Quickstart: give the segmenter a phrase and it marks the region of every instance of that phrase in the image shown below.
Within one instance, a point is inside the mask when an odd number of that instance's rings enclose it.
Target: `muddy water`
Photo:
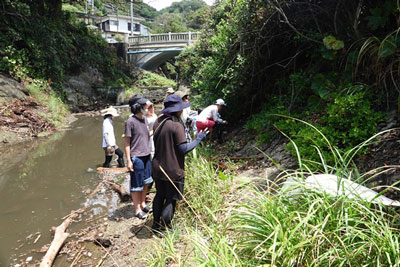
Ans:
[[[104,153],[101,147],[101,130],[103,118],[98,116],[96,117],[81,117],[73,124],[70,130],[64,131],[43,139],[0,150],[0,266],[7,266],[12,265],[12,259],[23,251],[39,248],[51,241],[50,227],[58,225],[62,222],[61,218],[78,208],[85,202],[85,190],[93,190],[99,181],[95,170],[104,160]],[[119,117],[114,120],[115,134],[117,138],[117,144],[122,148],[123,142],[120,137],[123,131],[124,118]],[[105,212],[107,208],[100,202],[89,211],[94,213]],[[26,243],[26,238],[31,234],[35,234],[33,238]],[[32,243],[39,237],[36,244]]]

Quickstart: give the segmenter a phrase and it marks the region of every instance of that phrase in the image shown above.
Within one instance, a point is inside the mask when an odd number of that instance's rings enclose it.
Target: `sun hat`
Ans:
[[[160,112],[164,114],[167,113],[171,113],[180,111],[190,106],[190,104],[188,101],[187,103],[183,102],[179,95],[174,94],[167,96],[167,97],[164,102],[164,109]]]
[[[182,98],[185,94],[184,92],[180,91],[176,91],[175,94]]]
[[[143,105],[147,103],[148,99],[145,98],[139,95],[135,95],[130,98],[128,104],[129,102],[129,106],[134,106],[132,105],[138,104]]]
[[[173,88],[169,87],[166,92],[168,93],[172,93],[171,94],[175,92]]]
[[[111,115],[114,117],[120,116],[119,115],[116,109],[112,107],[107,108],[102,110],[101,111],[102,116]]]
[[[222,99],[217,99],[215,103],[217,105],[222,105],[226,106],[226,104],[224,100]]]

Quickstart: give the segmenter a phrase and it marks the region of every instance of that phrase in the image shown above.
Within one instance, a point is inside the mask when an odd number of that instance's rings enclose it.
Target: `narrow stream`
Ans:
[[[22,251],[39,248],[51,241],[51,235],[49,231],[52,226],[58,226],[62,221],[62,217],[79,208],[86,201],[84,191],[91,190],[99,183],[95,168],[104,162],[104,153],[101,147],[102,141],[101,137],[102,117],[96,117],[82,117],[73,123],[70,130],[57,133],[49,137],[21,144],[11,148],[7,148],[0,151],[0,236],[0,266],[10,266],[10,260]],[[124,119],[118,116],[114,121],[115,134],[117,138],[117,144],[122,148],[123,142],[120,137],[123,132]],[[35,245],[31,239],[30,245],[25,244],[19,250],[15,249],[25,243],[26,237],[36,233],[33,240],[40,236]]]

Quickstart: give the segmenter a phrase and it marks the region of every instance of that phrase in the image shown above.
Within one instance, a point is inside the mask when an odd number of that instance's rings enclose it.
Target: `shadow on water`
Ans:
[[[98,116],[96,117],[82,117],[73,124],[70,130],[57,133],[49,137],[20,144],[0,151],[1,158],[0,167],[0,266],[6,266],[10,264],[10,258],[14,258],[18,252],[41,247],[51,241],[51,235],[49,229],[60,224],[63,217],[81,206],[86,200],[84,190],[93,190],[99,181],[95,170],[97,166],[104,161],[104,153],[101,147],[101,130],[103,118]],[[124,119],[119,117],[114,122],[115,131],[118,146],[122,147],[123,143],[120,137],[123,132]],[[31,234],[39,232],[41,236],[36,244],[26,244],[18,250],[14,250],[26,241],[26,237]],[[99,201],[94,202],[91,212],[97,214],[106,211],[106,204]]]

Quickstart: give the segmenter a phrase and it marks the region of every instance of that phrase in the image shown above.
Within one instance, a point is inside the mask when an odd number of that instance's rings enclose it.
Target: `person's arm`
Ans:
[[[215,109],[214,107],[211,112],[212,113],[212,117],[211,119],[216,122],[217,122],[218,118],[217,112],[218,114],[218,109],[215,105]]]
[[[191,151],[200,143],[202,139],[204,139],[207,133],[208,132],[201,132],[197,134],[197,138],[193,141],[190,143],[184,143],[177,145],[177,149],[179,153],[184,155]]]
[[[103,136],[104,136],[104,139],[107,147],[111,146],[110,143],[110,137],[108,132],[105,132]]]
[[[125,136],[124,139],[124,148],[127,162],[127,166],[128,170],[132,172],[134,171],[133,166],[133,164],[131,160],[130,153],[130,138],[132,137]]]

